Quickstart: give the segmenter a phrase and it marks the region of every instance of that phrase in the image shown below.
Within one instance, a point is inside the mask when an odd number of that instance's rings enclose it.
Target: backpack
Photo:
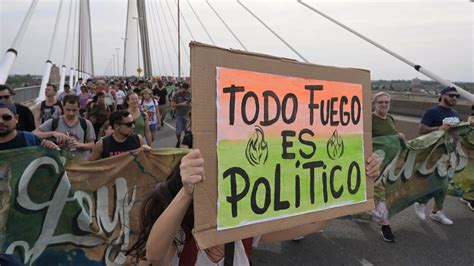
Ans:
[[[85,142],[86,134],[87,136],[87,131],[88,127],[86,119],[79,117],[80,126],[84,132],[83,137],[83,142]],[[55,118],[52,120],[51,131],[55,131],[57,129],[59,122],[59,117],[57,118]]]

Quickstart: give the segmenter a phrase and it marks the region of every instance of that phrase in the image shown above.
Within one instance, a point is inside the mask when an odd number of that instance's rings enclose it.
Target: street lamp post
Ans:
[[[116,57],[117,55],[117,76],[120,76],[120,69],[119,58],[119,54],[120,48],[115,48],[116,52],[117,52]]]
[[[114,77],[116,75],[115,70],[115,54],[112,54],[113,58],[112,59],[112,73]]]

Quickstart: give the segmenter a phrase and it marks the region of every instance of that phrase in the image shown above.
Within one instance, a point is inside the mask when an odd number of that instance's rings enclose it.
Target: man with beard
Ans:
[[[3,150],[13,149],[31,146],[38,146],[40,145],[46,148],[55,149],[59,149],[57,145],[56,145],[50,141],[45,140],[41,140],[32,133],[23,131],[16,130],[18,119],[17,111],[15,105],[8,103],[0,102],[0,151]]]
[[[460,96],[454,87],[446,87],[440,91],[439,104],[426,110],[422,117],[419,127],[419,134],[423,135],[439,130],[447,131],[454,125],[460,122],[459,113],[452,108],[457,104],[457,100]],[[432,220],[439,222],[446,225],[452,225],[453,221],[446,217],[442,211],[444,200],[446,196],[448,187],[448,180],[446,180],[445,186],[442,190],[436,191],[422,198],[414,205],[416,214],[421,220],[425,220],[426,216],[425,212],[426,204],[430,198],[434,197],[435,203],[432,212],[429,216]]]
[[[144,145],[144,141],[142,136],[133,133],[135,127],[133,119],[131,115],[128,111],[120,110],[112,113],[109,118],[110,125],[114,130],[112,135],[104,137],[96,143],[90,156],[88,161],[93,161],[118,155],[130,151],[136,150],[141,148],[147,150],[152,149],[148,146]]]

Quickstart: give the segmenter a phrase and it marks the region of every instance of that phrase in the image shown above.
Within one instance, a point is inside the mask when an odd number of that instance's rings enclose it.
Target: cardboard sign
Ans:
[[[371,209],[373,205],[373,190],[371,180],[365,179],[364,152],[366,157],[371,154],[370,127],[370,78],[369,71],[318,66],[262,55],[226,50],[196,43],[191,43],[192,59],[191,66],[193,93],[193,129],[196,147],[201,150],[205,159],[206,182],[196,188],[194,200],[195,218],[194,235],[201,249],[239,239],[263,234]]]
[[[363,143],[362,85],[349,83],[305,79],[218,67],[217,72],[217,140],[218,168],[218,230],[231,228],[347,205],[366,201]]]

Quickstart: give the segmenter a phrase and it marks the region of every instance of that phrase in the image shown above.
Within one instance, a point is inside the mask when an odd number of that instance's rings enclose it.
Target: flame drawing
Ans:
[[[330,138],[327,143],[327,153],[330,159],[334,160],[338,159],[343,155],[344,149],[344,145],[342,137],[339,136],[337,130],[335,130]]]
[[[268,158],[268,145],[264,138],[264,131],[260,126],[256,126],[255,131],[250,138],[247,144],[246,149],[246,157],[249,162],[252,166],[264,164]]]

